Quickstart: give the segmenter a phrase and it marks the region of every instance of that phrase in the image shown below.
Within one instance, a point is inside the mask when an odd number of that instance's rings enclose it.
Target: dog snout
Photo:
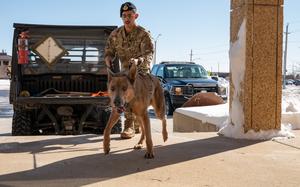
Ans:
[[[114,105],[118,107],[122,106],[122,101],[120,97],[116,97],[114,101]]]

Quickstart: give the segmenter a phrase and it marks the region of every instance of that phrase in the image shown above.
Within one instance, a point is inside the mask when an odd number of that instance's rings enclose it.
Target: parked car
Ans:
[[[297,87],[298,86],[300,85],[300,79],[296,79],[294,83]]]
[[[172,62],[162,62],[159,64],[155,64],[152,68],[151,73],[156,76],[161,80],[162,88],[163,86],[164,91],[166,106],[166,114],[171,115],[176,108],[180,107],[190,98],[195,94],[201,92],[214,92],[219,93],[220,89],[219,88],[218,82],[208,77],[207,72],[201,65],[190,62],[176,62],[170,61]]]
[[[285,83],[287,84],[285,85],[294,85],[295,84],[295,80],[291,79],[286,79]]]
[[[212,79],[217,81],[218,83],[218,90],[219,88],[218,92],[221,97],[225,100],[227,100],[229,93],[229,83],[225,78],[217,76],[211,76]]]

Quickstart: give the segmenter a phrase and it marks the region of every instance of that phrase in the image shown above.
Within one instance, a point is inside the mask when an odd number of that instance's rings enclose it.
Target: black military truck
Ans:
[[[110,100],[107,94],[107,73],[104,61],[104,49],[107,38],[116,26],[73,26],[24,24],[16,23],[14,25],[13,48],[11,74],[10,97],[10,102],[13,106],[14,111],[12,125],[12,135],[55,134],[71,134],[94,133],[102,133],[108,120],[111,110],[109,104]],[[119,120],[112,132],[117,133],[121,132],[121,124]],[[114,67],[115,71],[118,71],[119,67]]]

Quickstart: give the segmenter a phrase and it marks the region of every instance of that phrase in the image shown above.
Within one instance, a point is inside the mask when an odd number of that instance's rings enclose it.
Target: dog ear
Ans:
[[[135,84],[134,83],[136,79],[137,71],[137,67],[135,63],[132,63],[129,70],[128,75],[129,81],[130,79],[131,84]]]

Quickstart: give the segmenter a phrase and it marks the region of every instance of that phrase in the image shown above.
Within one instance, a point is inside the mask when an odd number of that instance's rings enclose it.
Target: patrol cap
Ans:
[[[133,3],[129,2],[126,2],[122,4],[120,10],[120,17],[122,17],[122,13],[125,11],[130,11],[131,10],[135,12],[137,11],[135,10],[137,10],[135,5]]]

